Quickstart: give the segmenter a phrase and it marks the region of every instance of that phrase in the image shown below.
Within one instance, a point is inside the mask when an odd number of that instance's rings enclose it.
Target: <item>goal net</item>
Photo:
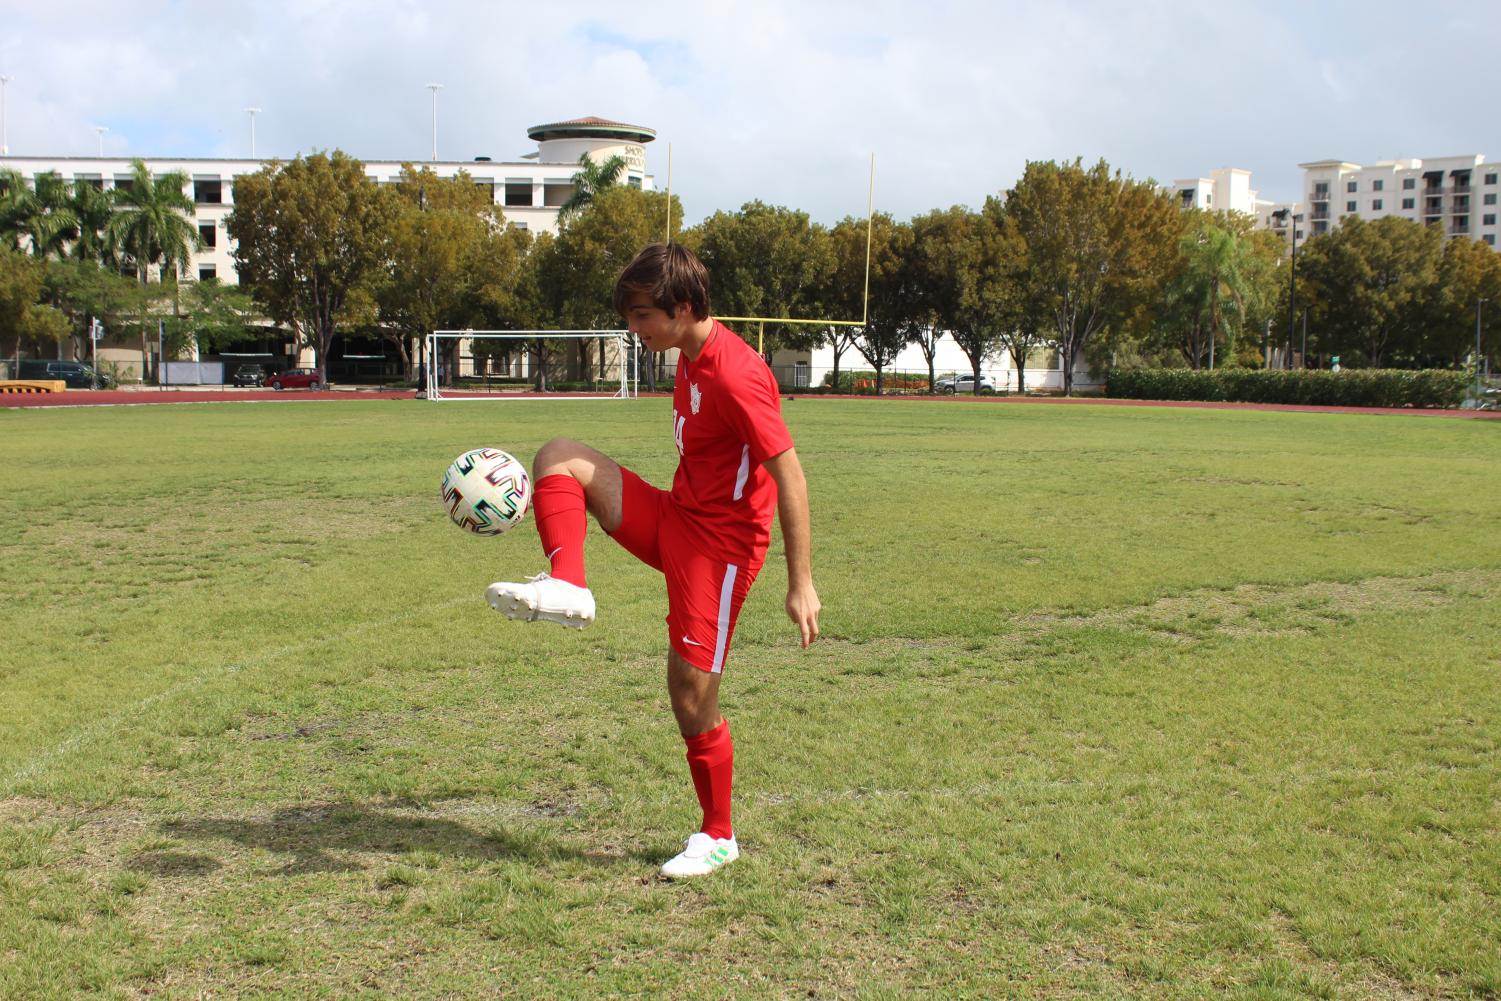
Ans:
[[[422,362],[426,399],[434,400],[533,399],[617,399],[634,397],[639,356],[634,340],[626,330],[537,330],[515,331],[439,330],[426,337]]]

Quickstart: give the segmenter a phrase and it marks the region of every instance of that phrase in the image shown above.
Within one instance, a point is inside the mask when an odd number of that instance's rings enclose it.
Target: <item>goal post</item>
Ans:
[[[435,330],[424,340],[425,396],[430,400],[543,399],[622,399],[635,397],[639,356],[633,337],[625,330]],[[598,349],[598,355],[590,360],[590,371],[575,379],[553,379],[566,384],[564,391],[537,391],[534,382],[540,378],[544,387],[555,372],[558,359],[553,354],[561,344],[572,346],[584,343]],[[601,386],[600,392],[578,389],[580,383]]]

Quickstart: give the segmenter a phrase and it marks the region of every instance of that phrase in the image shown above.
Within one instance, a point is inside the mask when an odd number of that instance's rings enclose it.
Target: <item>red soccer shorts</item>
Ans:
[[[762,563],[736,565],[707,554],[701,533],[690,524],[671,499],[670,493],[653,486],[622,466],[622,523],[611,536],[631,554],[664,574],[667,588],[669,644],[684,661],[706,672],[722,673],[738,614]]]

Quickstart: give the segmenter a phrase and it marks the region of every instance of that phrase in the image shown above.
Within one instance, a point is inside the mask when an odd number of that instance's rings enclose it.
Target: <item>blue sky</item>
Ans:
[[[8,143],[14,155],[91,154],[103,125],[105,152],[124,155],[242,156],[249,152],[246,106],[257,105],[257,152],[282,156],[335,146],[363,158],[426,159],[431,149],[430,82],[439,82],[439,152],[444,159],[514,159],[534,148],[525,129],[539,123],[593,114],[650,126],[660,138],[647,149],[649,168],[665,183],[667,143],[672,143],[674,185],[691,221],[755,198],[803,209],[825,222],[864,214],[868,154],[877,154],[877,207],[901,217],[956,203],[975,205],[1014,182],[1028,159],[1104,158],[1135,176],[1167,181],[1230,165],[1249,168],[1264,198],[1291,198],[1298,192],[1298,161],[1337,157],[1355,161],[1479,152],[1501,161],[1501,2],[1385,2],[1003,2],[899,3],[892,0],[539,4],[343,0],[25,4],[6,0],[0,71],[7,76]]]

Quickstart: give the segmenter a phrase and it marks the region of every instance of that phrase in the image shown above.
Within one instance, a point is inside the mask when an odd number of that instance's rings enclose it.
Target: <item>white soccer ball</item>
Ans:
[[[502,534],[522,521],[530,504],[532,493],[531,480],[524,465],[507,452],[493,448],[479,448],[462,453],[449,467],[442,480],[442,499],[451,519],[456,525],[478,535],[491,536]]]

